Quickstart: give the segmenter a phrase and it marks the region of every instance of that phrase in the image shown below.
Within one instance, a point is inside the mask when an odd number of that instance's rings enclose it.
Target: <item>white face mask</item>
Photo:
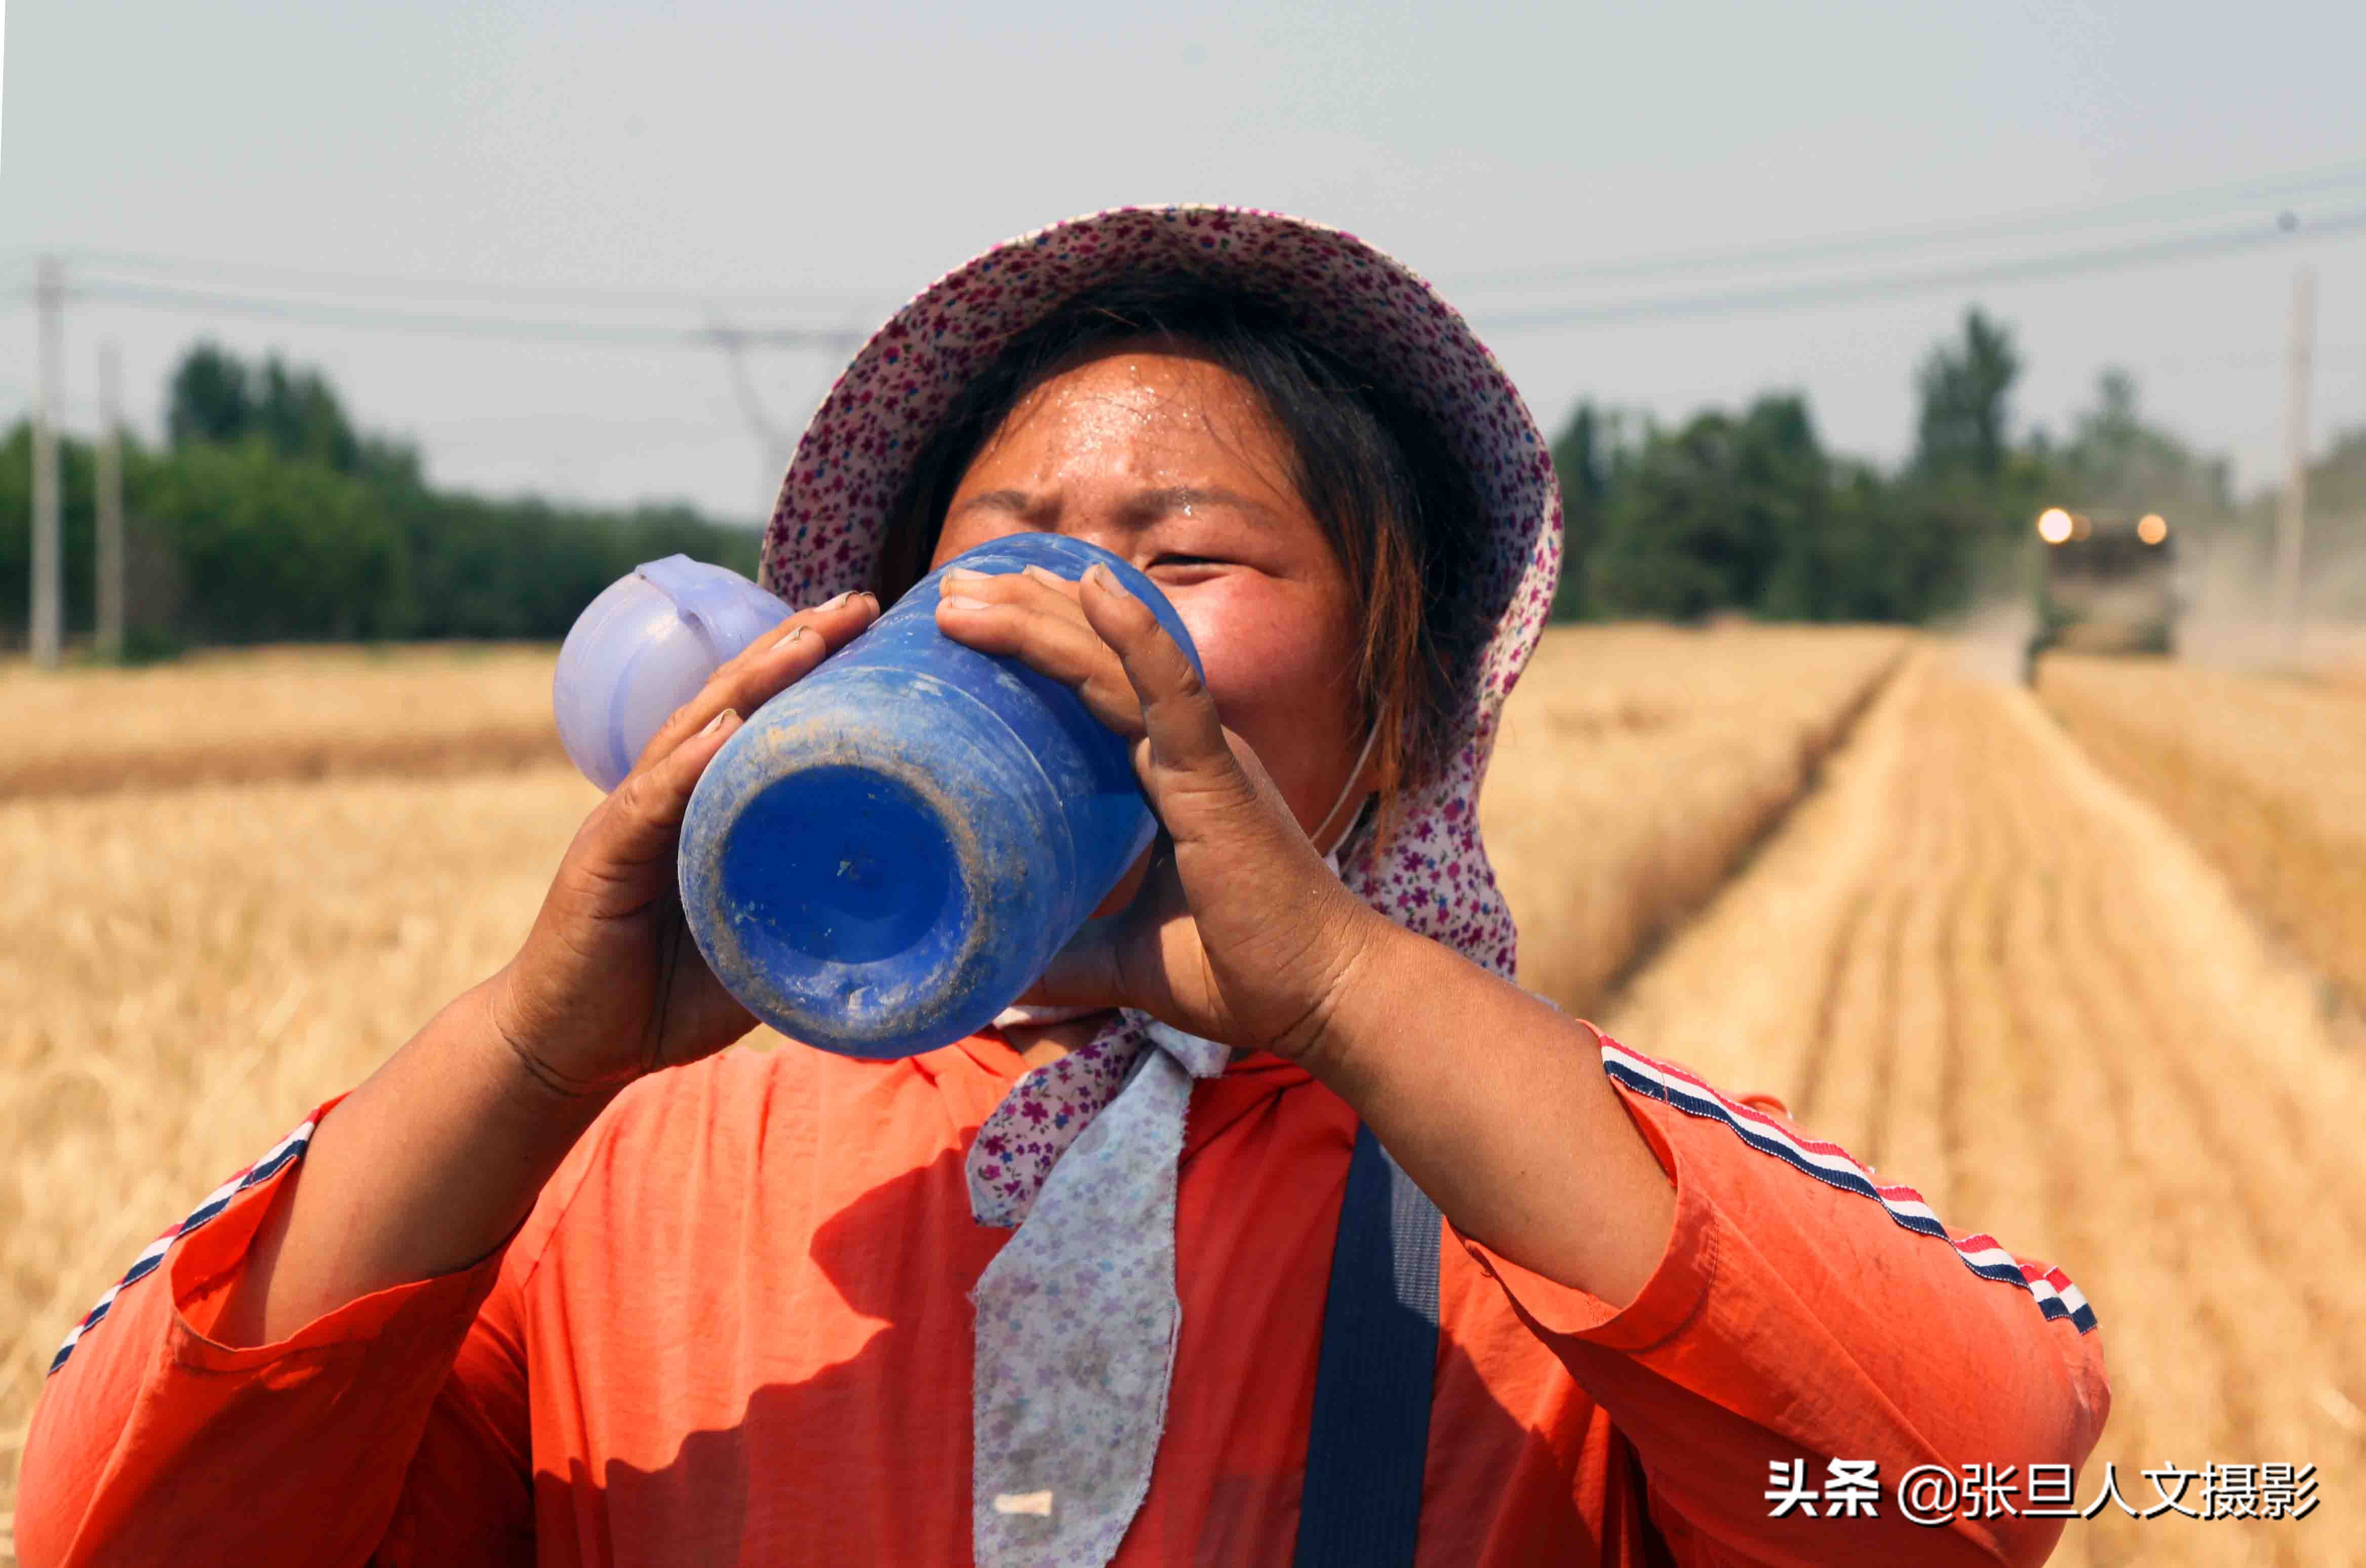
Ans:
[[[1339,795],[1310,837],[1312,841],[1320,843],[1342,807],[1347,803],[1362,773],[1377,738],[1377,724],[1369,732],[1356,761],[1352,765]],[[1353,829],[1356,817],[1350,814],[1347,832],[1343,833],[1340,841],[1324,853],[1324,862],[1336,875],[1340,869],[1336,856],[1338,851]]]

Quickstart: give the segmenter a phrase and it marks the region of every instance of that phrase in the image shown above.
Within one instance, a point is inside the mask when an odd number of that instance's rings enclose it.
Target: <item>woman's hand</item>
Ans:
[[[631,773],[587,818],[572,841],[523,949],[488,988],[491,1021],[524,1066],[547,1088],[569,1095],[605,1093],[648,1071],[709,1055],[746,1033],[757,1021],[723,989],[691,938],[680,906],[676,855],[682,817],[703,771],[747,715],[812,671],[824,658],[868,626],[880,612],[875,597],[858,592],[797,614],[722,667],[653,737]]]
[[[1233,1045],[1293,1056],[1321,1038],[1328,1012],[1358,964],[1392,926],[1333,877],[1248,745],[1221,724],[1212,696],[1179,646],[1105,567],[1094,566],[1079,584],[1032,566],[1021,574],[947,573],[937,622],[947,636],[983,651],[1009,655],[1075,690],[1099,721],[1134,739],[1133,766],[1163,828],[1140,891],[1122,911],[1087,922],[1023,1001],[1136,1008],[1189,1032]]]

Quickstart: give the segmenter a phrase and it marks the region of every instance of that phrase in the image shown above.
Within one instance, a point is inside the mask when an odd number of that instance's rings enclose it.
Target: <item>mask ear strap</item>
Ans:
[[[1378,727],[1376,723],[1369,731],[1361,750],[1352,766],[1340,794],[1310,838],[1310,841],[1319,844],[1339,810],[1348,800],[1362,773],[1377,738]]]

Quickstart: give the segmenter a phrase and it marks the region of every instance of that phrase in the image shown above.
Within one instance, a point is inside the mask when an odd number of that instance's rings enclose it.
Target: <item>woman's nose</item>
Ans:
[[[1143,530],[1121,525],[1111,520],[1087,517],[1062,531],[1066,536],[1098,547],[1138,567],[1145,564],[1138,556],[1144,538]]]
[[[1144,530],[1129,520],[1115,504],[1098,508],[1071,501],[1064,503],[1047,525],[1035,525],[1016,517],[1006,519],[991,533],[971,541],[975,544],[1028,532],[1049,532],[1097,546],[1138,567],[1145,565]]]

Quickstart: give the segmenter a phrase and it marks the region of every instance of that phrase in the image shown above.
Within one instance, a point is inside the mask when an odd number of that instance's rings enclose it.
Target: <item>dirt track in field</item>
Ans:
[[[2335,1563],[2366,1559],[2366,1162],[2359,1021],[2327,1007],[2325,987],[2280,952],[2191,845],[2097,769],[2021,689],[1979,680],[1925,651],[1887,690],[1827,780],[1741,877],[1606,1010],[1604,1023],[1637,1048],[1687,1063],[1730,1091],[1774,1091],[1807,1127],[1925,1194],[1954,1233],[1987,1229],[2020,1256],[2061,1264],[2095,1304],[2114,1392],[2112,1417],[2079,1494],[2087,1503],[2109,1460],[2139,1507],[2156,1500],[2141,1469],[2209,1462],[2315,1462],[2323,1504],[2310,1518],[2282,1523],[2105,1518],[2068,1525],[2057,1563]]]
[[[2169,818],[2228,878],[2253,909],[2355,1005],[2366,1001],[2366,680],[2336,670],[2304,674],[2241,673],[2192,668],[2171,660],[2051,656],[2042,663],[2039,699],[2098,763]]]

